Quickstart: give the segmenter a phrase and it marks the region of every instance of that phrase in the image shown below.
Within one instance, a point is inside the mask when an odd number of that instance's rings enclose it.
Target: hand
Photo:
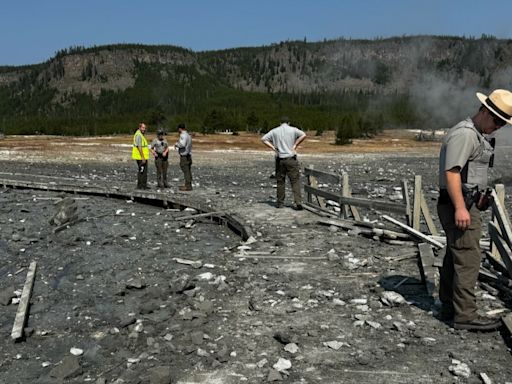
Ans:
[[[465,230],[468,229],[471,222],[469,211],[464,207],[460,208],[455,210],[455,226],[461,230]]]

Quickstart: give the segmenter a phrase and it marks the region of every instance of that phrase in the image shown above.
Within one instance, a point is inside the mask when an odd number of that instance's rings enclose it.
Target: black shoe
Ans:
[[[283,203],[279,202],[278,201],[275,205],[275,208],[279,208],[277,209],[282,208],[283,208]]]
[[[302,205],[303,204],[295,204],[293,207],[294,210],[298,211],[302,211],[304,209]]]
[[[466,322],[454,322],[454,329],[462,330],[475,331],[492,331],[496,330],[501,327],[501,323],[502,324],[500,319],[489,318],[480,316],[470,321]]]

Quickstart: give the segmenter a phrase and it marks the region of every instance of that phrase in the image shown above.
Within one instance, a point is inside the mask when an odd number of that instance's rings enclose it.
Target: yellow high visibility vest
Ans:
[[[149,159],[149,150],[147,141],[145,137],[140,131],[141,130],[137,130],[133,137],[132,155],[132,159],[137,160],[145,160]],[[141,142],[142,150],[144,158],[141,158],[136,142],[136,139],[139,134],[141,137]]]

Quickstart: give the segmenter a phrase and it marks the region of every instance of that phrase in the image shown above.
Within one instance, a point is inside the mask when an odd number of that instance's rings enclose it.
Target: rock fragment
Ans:
[[[58,379],[62,380],[74,377],[82,373],[82,369],[77,358],[73,356],[67,356],[62,359],[61,363],[50,371],[50,376]]]

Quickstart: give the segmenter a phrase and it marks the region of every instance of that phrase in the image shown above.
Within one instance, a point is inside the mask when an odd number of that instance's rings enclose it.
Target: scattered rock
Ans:
[[[150,384],[169,384],[172,382],[171,367],[167,366],[158,366],[151,369],[150,368],[149,376]]]
[[[266,381],[269,382],[282,381],[283,379],[283,378],[279,371],[275,369],[270,369],[268,374],[267,377]]]
[[[293,354],[297,353],[299,349],[297,345],[298,344],[293,343],[289,343],[284,346],[284,350],[292,354]]]
[[[15,290],[14,287],[7,287],[9,288],[2,289],[0,292],[0,305],[6,306],[10,304],[13,297],[14,298],[15,297],[14,290]]]
[[[385,305],[392,306],[396,306],[404,304],[408,303],[407,302],[404,297],[400,294],[396,292],[392,291],[385,291],[381,293],[381,300]]]
[[[291,361],[283,358],[279,358],[279,360],[273,366],[274,369],[280,372],[286,371],[286,370],[291,368],[292,366]]]
[[[471,376],[471,371],[467,364],[455,359],[452,359],[452,365],[449,366],[449,370],[454,376],[468,378]]]
[[[50,372],[50,376],[61,380],[71,378],[79,375],[82,373],[82,369],[77,358],[73,356],[66,356],[61,362],[60,364],[53,368]]]

